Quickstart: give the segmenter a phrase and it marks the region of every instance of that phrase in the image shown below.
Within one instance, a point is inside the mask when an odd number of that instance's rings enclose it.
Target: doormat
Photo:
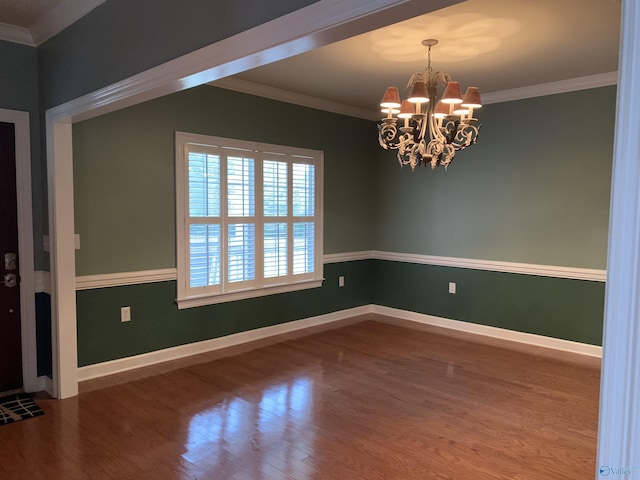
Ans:
[[[33,399],[32,395],[23,393],[24,394],[16,394],[0,398],[0,426],[26,419],[42,415],[45,413],[42,410]]]

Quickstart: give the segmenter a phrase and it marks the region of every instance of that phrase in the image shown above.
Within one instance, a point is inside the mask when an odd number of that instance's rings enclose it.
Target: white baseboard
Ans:
[[[538,347],[595,358],[602,358],[602,347],[505,329],[449,319],[398,309],[376,305],[366,305],[360,307],[248,331],[208,340],[101,363],[86,366],[78,368],[78,381],[84,381],[199,354],[213,351],[267,338],[349,319],[358,316],[372,313],[426,325],[493,338],[507,343]],[[39,377],[40,390],[52,391],[52,381],[47,377]]]
[[[213,351],[275,336],[329,324],[372,312],[371,306],[367,305],[318,316],[247,331],[209,340],[178,346],[134,356],[81,367],[77,371],[79,382],[118,373],[199,354]]]
[[[54,391],[53,383],[52,379],[47,376],[39,376],[37,379],[37,391],[44,391],[50,395],[55,398]]]
[[[429,325],[462,332],[489,337],[507,342],[539,347],[597,358],[602,358],[602,347],[598,346],[538,335],[509,330],[495,327],[454,320],[398,309],[376,305],[371,305],[371,313],[392,317],[425,325]]]

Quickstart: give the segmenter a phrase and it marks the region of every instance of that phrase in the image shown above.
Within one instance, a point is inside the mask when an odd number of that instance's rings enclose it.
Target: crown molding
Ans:
[[[31,32],[28,28],[8,24],[0,22],[0,40],[31,46],[37,46],[33,39]]]
[[[95,8],[105,2],[105,0],[85,0],[81,1],[71,0],[63,0],[51,10],[39,19],[31,26],[30,31],[35,45],[40,45],[54,36],[87,14]]]
[[[32,46],[38,46],[51,38],[87,14],[92,10],[107,0],[63,0],[51,10],[41,17],[29,28],[2,23],[0,23],[0,40]]]
[[[228,77],[209,83],[209,85],[248,94],[310,108],[368,120],[379,120],[380,113],[369,110],[298,93],[236,78]]]
[[[482,101],[484,105],[488,104],[505,102],[569,92],[614,85],[618,84],[618,71],[587,76],[536,85],[482,94]]]
[[[208,84],[209,85],[248,94],[311,108],[368,120],[379,121],[380,114],[376,111],[347,105],[257,83],[231,77],[227,77]],[[583,90],[605,86],[616,85],[618,80],[618,72],[616,71],[571,79],[482,94],[482,101],[484,105],[492,104]]]

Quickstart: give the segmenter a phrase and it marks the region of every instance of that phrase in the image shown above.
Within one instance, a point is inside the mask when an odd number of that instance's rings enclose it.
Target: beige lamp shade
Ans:
[[[482,105],[479,90],[479,88],[475,87],[468,87],[465,94],[463,98],[463,102],[461,104],[462,107],[472,108],[476,109],[481,107]]]
[[[415,112],[415,109],[413,104],[408,100],[403,100],[400,111],[398,114],[398,118],[411,118]]]
[[[413,83],[411,91],[409,96],[408,101],[412,103],[425,103],[429,101],[427,90],[426,83],[422,81],[417,81]]]
[[[454,104],[462,103],[462,100],[459,81],[452,81],[447,83],[446,87],[441,100],[444,103],[449,104],[453,103]]]
[[[388,87],[386,90],[384,95],[381,101],[380,106],[384,109],[395,108],[399,108],[401,105],[400,100],[400,96],[399,91],[397,87]]]

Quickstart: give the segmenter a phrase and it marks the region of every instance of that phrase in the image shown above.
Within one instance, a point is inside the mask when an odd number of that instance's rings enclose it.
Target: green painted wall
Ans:
[[[325,150],[325,254],[375,249],[449,256],[598,268],[604,268],[613,123],[584,122],[585,111],[575,123],[564,120],[588,100],[612,117],[616,89],[606,88],[487,106],[481,120],[486,123],[479,145],[459,154],[449,171],[401,171],[393,157],[377,149],[373,123],[209,87],[201,87],[73,125],[76,232],[81,234],[81,250],[77,251],[77,273],[83,275],[175,267],[174,132],[178,130]],[[326,265],[323,288],[178,311],[175,305],[175,282],[81,291],[77,293],[79,362],[86,365],[372,303],[431,315],[597,345],[601,343],[604,283],[372,260]],[[544,149],[538,144],[519,149],[525,138],[546,138],[545,146],[555,145],[545,158],[532,159]],[[134,321],[123,324],[119,321],[119,308],[130,304]],[[519,112],[536,121],[523,126],[505,120]],[[446,293],[449,281],[459,284],[456,296]],[[338,275],[346,276],[347,288],[336,288]],[[380,159],[375,168],[363,168],[371,157]],[[542,113],[554,107],[549,128]]]
[[[324,206],[324,253],[336,253],[371,249],[374,210],[371,206],[376,169],[367,167],[367,162],[376,155],[375,128],[372,122],[296,106],[207,86],[202,86],[73,125],[74,162],[75,228],[81,239],[81,249],[76,252],[76,270],[78,275],[133,271],[175,267],[175,180],[174,131],[181,131],[323,150],[325,191]]]
[[[222,336],[253,329],[310,317],[364,305],[369,303],[373,261],[357,261],[324,265],[325,280],[322,288],[312,289],[184,310],[178,310],[174,302],[176,286],[174,282],[163,282],[150,284],[77,291],[78,341],[79,366],[87,365]],[[127,323],[120,323],[120,308],[126,305],[131,306],[132,321]],[[345,287],[338,288],[339,275],[345,276]]]
[[[596,345],[601,345],[604,305],[604,283],[446,267],[413,264],[388,261],[374,261],[372,303],[429,315]],[[456,282],[457,294],[448,294],[448,282]]]
[[[594,89],[510,102],[486,105],[478,114],[483,125],[478,144],[458,154],[448,171],[423,168],[413,173],[407,167],[400,169],[393,153],[382,151],[379,156],[375,250],[468,258],[602,269],[606,266],[607,239],[616,89],[612,86]]]

